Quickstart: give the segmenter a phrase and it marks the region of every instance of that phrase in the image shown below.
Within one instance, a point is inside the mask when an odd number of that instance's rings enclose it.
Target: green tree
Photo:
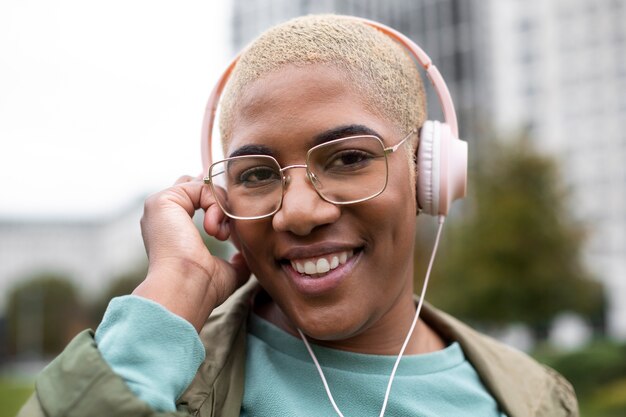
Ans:
[[[560,179],[558,166],[554,160],[534,150],[529,140],[520,139],[506,143],[494,142],[487,145],[488,152],[476,161],[470,174],[470,196],[464,207],[464,216],[449,224],[440,256],[433,273],[432,290],[428,298],[446,310],[465,319],[493,326],[500,326],[513,321],[528,324],[539,337],[543,336],[551,319],[560,312],[567,310],[596,319],[600,316],[602,297],[601,287],[585,269],[581,258],[584,230],[569,213],[567,206],[567,192]],[[425,251],[420,249],[417,263],[424,263]]]
[[[7,318],[9,341],[9,352],[13,354],[27,354],[40,356],[57,354],[76,333],[86,318],[83,314],[76,287],[62,275],[49,273],[42,273],[19,283],[9,292],[7,310]]]

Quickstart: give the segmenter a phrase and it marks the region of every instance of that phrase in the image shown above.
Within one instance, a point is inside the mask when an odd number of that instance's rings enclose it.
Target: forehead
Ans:
[[[234,111],[231,139],[225,148],[226,156],[243,146],[261,145],[273,148],[278,153],[312,146],[320,142],[320,138],[325,132],[336,131],[349,126],[360,126],[366,128],[353,133],[358,134],[376,132],[383,140],[394,128],[394,124],[376,113],[373,104],[368,102],[363,94],[359,93],[359,86],[343,71],[334,66],[328,65],[317,64],[302,66],[289,65],[266,75],[246,87],[241,94]],[[351,135],[351,131],[347,128],[346,135]]]

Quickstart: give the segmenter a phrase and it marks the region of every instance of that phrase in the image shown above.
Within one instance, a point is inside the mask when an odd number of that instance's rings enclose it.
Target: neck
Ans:
[[[409,291],[408,296],[404,296],[402,300],[397,300],[389,311],[369,325],[365,325],[363,330],[348,338],[340,340],[324,340],[308,339],[313,343],[330,348],[366,354],[387,355],[397,355],[407,335],[416,311],[416,303]],[[422,354],[444,349],[446,345],[443,339],[427,324],[420,319],[408,343],[405,355]],[[266,295],[256,298],[254,309],[257,314],[293,336],[300,337],[297,329],[276,303]]]

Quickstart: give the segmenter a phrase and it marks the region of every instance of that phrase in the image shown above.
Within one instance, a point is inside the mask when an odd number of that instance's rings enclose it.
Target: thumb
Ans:
[[[249,268],[245,259],[242,254],[238,252],[231,258],[230,263],[235,271],[235,275],[237,284],[237,288],[241,286],[247,282],[251,274]]]
[[[216,258],[218,270],[222,271],[217,275],[223,277],[221,280],[212,280],[213,288],[215,294],[217,305],[221,304],[240,287],[247,282],[250,276],[250,271],[244,258],[239,252],[232,257],[230,263],[220,258]]]

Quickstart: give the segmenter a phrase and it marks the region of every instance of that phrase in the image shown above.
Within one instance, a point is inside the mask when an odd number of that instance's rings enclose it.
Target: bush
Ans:
[[[545,346],[536,352],[535,357],[540,361],[555,369],[571,382],[578,396],[582,414],[595,417],[609,417],[626,415],[626,345],[604,340],[594,342],[582,349],[571,352],[559,352]]]
[[[8,331],[8,348],[9,354],[24,354],[38,356],[54,355],[59,353],[67,343],[78,331],[86,320],[83,310],[78,298],[78,292],[74,284],[61,274],[44,273],[21,281],[9,292],[6,316]]]
[[[622,417],[626,415],[626,377],[602,387],[587,401],[582,404],[583,415],[602,417]]]

